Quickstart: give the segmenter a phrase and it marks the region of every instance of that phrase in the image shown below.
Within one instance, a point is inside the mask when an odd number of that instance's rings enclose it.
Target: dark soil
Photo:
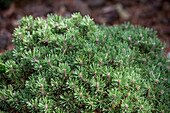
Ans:
[[[22,18],[24,16],[33,15],[34,17],[41,16],[39,17],[46,18],[47,13],[54,13],[63,16],[70,17],[73,12],[81,12],[83,15],[88,14],[92,17],[94,18],[94,20],[97,24],[101,24],[105,23],[107,25],[121,24],[125,22],[125,21],[129,21],[132,24],[136,25],[140,25],[144,27],[148,27],[158,31],[157,36],[158,34],[158,37],[161,41],[166,43],[166,52],[170,52],[170,4],[169,0],[21,0],[15,0],[15,2],[11,2],[8,6],[2,6],[1,4],[0,11],[0,52],[4,52],[5,50],[12,49],[13,47],[11,39],[14,28],[18,26],[17,21],[18,20]]]

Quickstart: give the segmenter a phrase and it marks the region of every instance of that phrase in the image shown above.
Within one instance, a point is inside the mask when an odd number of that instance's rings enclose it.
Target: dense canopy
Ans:
[[[168,111],[169,81],[168,75],[169,74],[168,60],[163,57],[165,46],[158,40],[155,32],[147,28],[143,28],[126,23],[120,26],[115,25],[109,27],[96,25],[89,16],[82,17],[79,13],[74,13],[71,18],[66,18],[55,15],[49,14],[46,21],[38,17],[34,19],[32,16],[22,18],[19,22],[19,27],[15,29],[13,36],[13,43],[16,45],[14,49],[0,55],[0,108],[2,111],[19,112],[85,112],[138,112],[159,112]]]

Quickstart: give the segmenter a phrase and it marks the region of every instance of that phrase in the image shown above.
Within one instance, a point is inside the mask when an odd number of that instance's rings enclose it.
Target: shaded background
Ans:
[[[11,41],[12,35],[14,28],[18,26],[17,21],[18,20],[27,15],[31,15],[35,17],[41,17],[45,19],[47,14],[50,13],[57,14],[66,17],[70,17],[73,12],[79,12],[83,15],[89,14],[94,20],[97,24],[101,24],[105,23],[107,26],[116,24],[120,25],[126,21],[128,21],[132,24],[136,25],[140,25],[144,27],[148,27],[158,31],[157,36],[158,34],[158,37],[161,41],[166,43],[166,53],[170,52],[170,4],[169,0],[0,0],[0,52],[4,52],[6,50],[13,48],[12,42]]]

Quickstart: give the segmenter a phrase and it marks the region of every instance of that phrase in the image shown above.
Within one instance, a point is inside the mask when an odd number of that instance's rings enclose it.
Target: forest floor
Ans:
[[[84,15],[89,14],[94,20],[97,24],[101,24],[105,23],[107,26],[117,24],[119,25],[125,22],[129,21],[131,24],[136,25],[140,25],[140,26],[152,28],[154,30],[158,31],[157,33],[158,37],[161,41],[166,43],[166,53],[170,52],[170,2],[167,0],[24,0],[22,1],[18,0],[18,1],[10,3],[10,5],[6,7],[0,7],[0,37],[1,41],[0,42],[0,52],[4,52],[5,51],[13,48],[12,41],[11,41],[14,28],[18,26],[17,21],[23,17],[24,16],[33,15],[31,16],[46,18],[47,13],[52,13],[60,15],[66,17],[70,17],[73,12],[80,12]]]

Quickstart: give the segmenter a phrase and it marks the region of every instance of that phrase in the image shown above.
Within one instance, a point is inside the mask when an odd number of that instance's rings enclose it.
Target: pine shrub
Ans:
[[[119,112],[134,113],[138,112],[143,113],[156,112],[169,112],[169,76],[169,62],[167,58],[163,57],[165,44],[161,43],[157,37],[156,32],[151,29],[138,26],[134,26],[129,23],[126,23],[119,26],[116,25],[107,27],[104,25],[95,25],[94,21],[88,16],[83,17],[78,13],[74,13],[71,18],[66,18],[55,15],[49,14],[46,20],[38,17],[34,19],[32,16],[24,17],[18,22],[19,24],[18,28],[15,28],[13,35],[13,41],[15,48],[0,55],[0,110],[6,112],[21,112],[25,113],[30,112],[45,112],[49,113],[56,112],[56,113],[63,112],[106,112],[115,113]]]

